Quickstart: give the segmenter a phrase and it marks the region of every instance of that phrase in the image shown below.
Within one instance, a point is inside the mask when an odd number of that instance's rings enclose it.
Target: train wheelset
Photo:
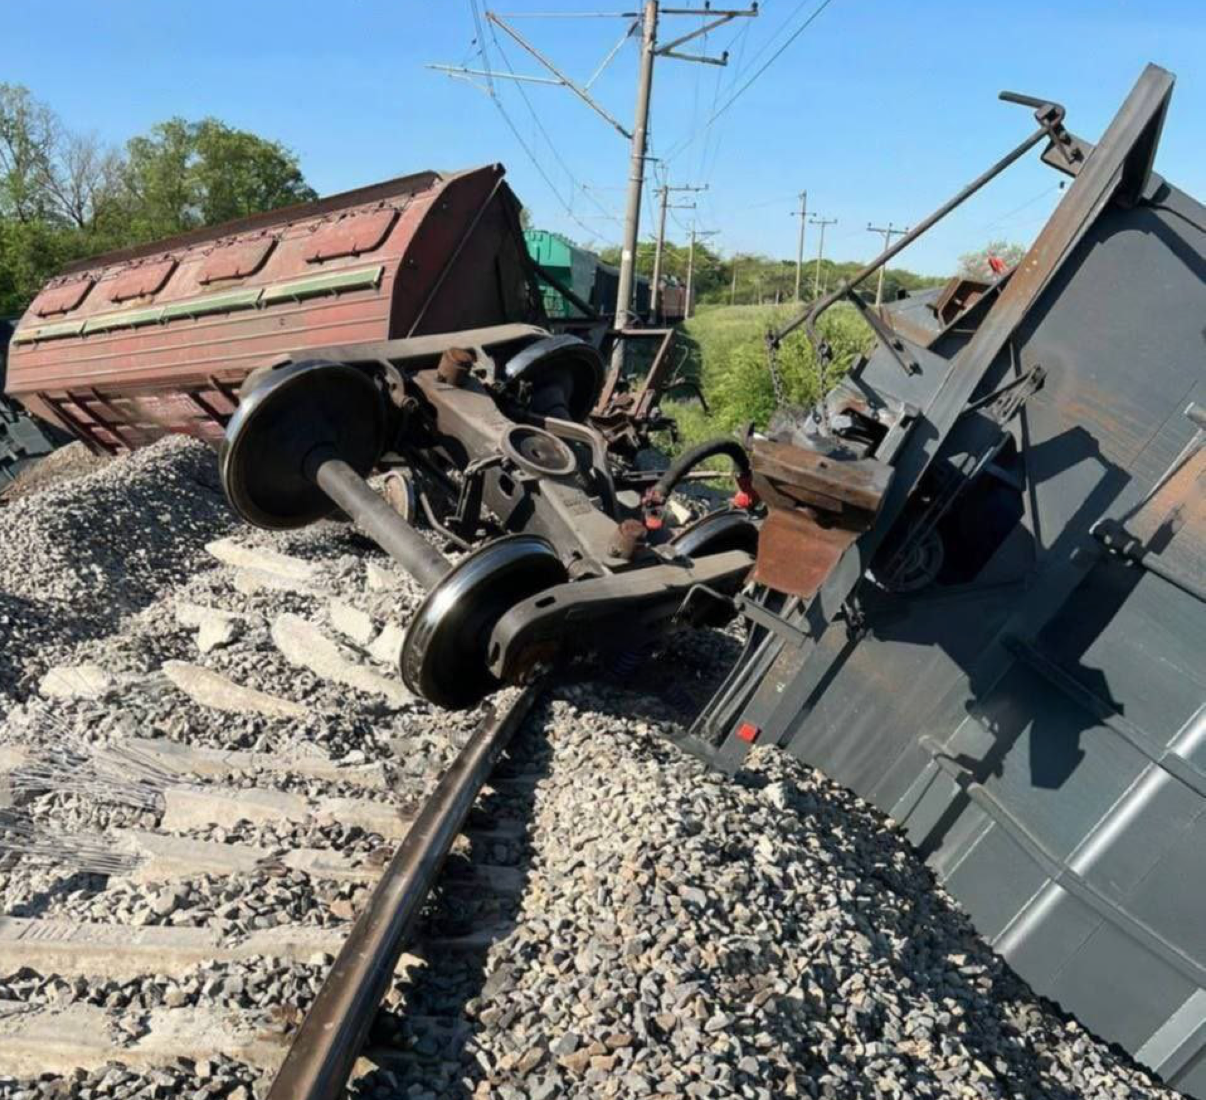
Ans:
[[[605,441],[585,420],[601,385],[602,365],[594,349],[574,337],[553,337],[525,325],[385,343],[370,358],[323,356],[282,365],[261,375],[245,390],[219,449],[222,486],[232,507],[246,522],[268,529],[294,529],[339,512],[351,520],[427,590],[407,628],[399,672],[413,693],[445,709],[469,708],[503,684],[525,682],[565,657],[645,647],[674,630],[722,621],[734,612],[731,600],[748,576],[757,542],[757,519],[746,509],[725,508],[683,529],[667,527],[650,513],[650,493],[610,466]],[[455,507],[439,526],[469,550],[454,564],[416,529],[412,481],[395,470],[383,495],[365,480],[376,470],[393,467],[422,470],[425,478],[439,480]]]

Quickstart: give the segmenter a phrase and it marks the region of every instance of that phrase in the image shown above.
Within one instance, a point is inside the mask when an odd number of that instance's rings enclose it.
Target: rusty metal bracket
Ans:
[[[753,487],[771,510],[761,529],[754,580],[777,591],[803,598],[814,595],[847,549],[871,526],[892,481],[893,469],[877,460],[842,458],[786,443],[756,440],[752,449]]]

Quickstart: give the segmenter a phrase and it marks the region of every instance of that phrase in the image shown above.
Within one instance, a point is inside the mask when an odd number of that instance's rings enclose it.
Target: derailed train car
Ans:
[[[426,172],[73,264],[49,283],[29,307],[12,337],[5,390],[35,414],[108,454],[139,447],[172,430],[217,443],[238,402],[240,387],[249,375],[317,347],[369,342],[512,322],[541,323],[546,319],[519,225],[519,206],[498,164],[455,174]]]
[[[2,395],[6,366],[7,350],[13,327],[11,320],[0,318],[0,494],[16,479],[23,471],[70,438],[64,433],[57,432],[50,426],[39,422],[29,415],[20,404]]]
[[[698,584],[731,594],[751,568],[755,523],[745,509],[725,510],[688,528],[660,518],[665,497],[704,452],[656,473],[615,461],[619,443],[642,439],[642,424],[657,422],[651,378],[630,395],[593,343],[545,328],[538,269],[527,254],[514,198],[498,165],[451,175],[425,173],[96,259],[67,270],[36,298],[13,335],[8,391],[101,451],[133,450],[171,431],[190,434],[219,446],[219,473],[232,508],[249,523],[270,529],[300,527],[338,511],[357,522],[430,592],[409,627],[398,671],[416,694],[449,709],[473,706],[499,685],[525,679],[557,655],[572,652],[621,659],[677,629],[723,621],[734,609],[723,604],[680,615],[686,594]],[[431,527],[468,555],[454,566],[413,530],[420,512]],[[384,499],[363,480],[373,470],[391,475]],[[720,441],[744,475],[749,465],[739,443]]]
[[[587,413],[607,389],[594,348],[544,331],[538,275],[527,262],[515,204],[495,168],[446,177],[432,173],[85,264],[54,281],[20,322],[8,389],[102,450],[136,446],[172,429],[220,442],[222,481],[236,510],[261,526],[298,526],[341,506],[431,590],[409,628],[400,673],[417,692],[446,706],[467,706],[501,683],[521,681],[589,640],[636,652],[671,629],[743,615],[751,626],[746,650],[682,744],[727,771],[754,745],[777,745],[824,770],[898,818],[986,936],[1031,983],[1191,1094],[1206,1096],[1206,688],[1203,532],[1206,211],[1151,170],[1173,78],[1150,66],[1096,147],[1066,131],[1060,105],[1012,95],[1035,109],[1037,128],[1023,143],[858,276],[862,279],[1007,165],[1045,141],[1044,160],[1073,179],[1059,208],[1018,267],[991,286],[953,287],[926,313],[870,310],[850,286],[816,305],[804,325],[843,295],[864,312],[879,345],[815,410],[781,410],[765,437],[716,447],[737,464],[741,504],[676,531],[664,516],[665,496],[707,448],[647,484],[613,464]],[[468,547],[491,514],[504,532],[452,568],[403,521],[416,507],[403,483],[385,506],[361,476],[402,454],[442,474],[457,498],[444,533]],[[758,493],[768,509],[758,531],[748,511]]]
[[[879,343],[814,413],[780,417],[753,449],[753,479],[771,507],[762,529],[754,586],[741,597],[751,630],[748,647],[693,729],[690,747],[730,771],[753,744],[779,746],[861,794],[899,822],[990,943],[1035,987],[1190,1095],[1206,1097],[1206,389],[1206,209],[1152,170],[1174,80],[1150,65],[1096,146],[1067,132],[1059,105],[1013,96],[1036,109],[1036,132],[969,190],[1044,140],[1044,161],[1073,178],[1059,207],[1013,272],[928,326],[867,311]]]

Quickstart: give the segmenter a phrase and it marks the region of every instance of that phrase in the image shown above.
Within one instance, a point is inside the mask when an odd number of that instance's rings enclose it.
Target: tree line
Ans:
[[[697,305],[790,305],[795,299],[796,261],[776,259],[757,253],[739,253],[725,258],[701,241],[696,242],[692,272]],[[990,283],[1018,262],[1026,251],[1022,245],[999,239],[958,257],[958,275]],[[864,266],[862,261],[821,260],[819,267],[815,258],[804,261],[801,282],[801,301],[810,303],[817,292],[823,295],[850,280]],[[885,273],[883,295],[886,301],[945,283],[948,276],[921,275],[905,268],[889,267]],[[663,247],[662,272],[686,283],[690,246],[667,242]],[[638,251],[638,273],[651,278],[656,248],[652,242],[641,242]],[[620,246],[610,246],[600,251],[600,259],[609,264],[618,265]],[[874,275],[858,288],[865,298],[874,300],[877,279]]]
[[[696,241],[693,266],[694,297],[697,305],[718,304],[753,305],[789,304],[795,300],[796,261],[775,259],[758,253],[739,253],[725,258],[704,243]],[[903,291],[911,292],[943,283],[945,278],[921,275],[902,268],[889,268],[884,276],[884,300],[893,300]],[[825,259],[820,264],[819,292],[825,294],[851,278],[864,265],[856,261],[841,262]],[[662,271],[686,283],[690,246],[667,242],[663,248]],[[817,288],[817,260],[813,258],[804,262],[801,283],[801,300],[811,301]],[[650,241],[639,246],[637,267],[640,275],[651,276],[655,249]],[[600,256],[607,264],[619,264],[619,247],[613,246],[602,250]],[[875,282],[873,277],[859,289],[874,298]]]
[[[20,314],[49,277],[71,260],[150,241],[317,196],[302,174],[295,154],[280,144],[209,117],[196,122],[171,117],[119,146],[107,145],[95,134],[73,130],[24,86],[0,83],[0,316]]]
[[[20,314],[47,279],[70,261],[317,197],[304,177],[295,154],[282,144],[208,117],[195,122],[171,117],[119,146],[107,145],[97,135],[73,129],[22,85],[0,83],[0,317]],[[785,305],[794,300],[796,262],[748,252],[724,257],[700,240],[693,255],[696,304]],[[1023,251],[1018,245],[998,240],[961,258],[961,274],[987,279],[994,278],[1002,261],[1011,266]],[[921,275],[902,268],[887,269],[884,290],[886,300],[943,282],[942,278]],[[822,260],[819,270],[819,291],[833,290],[857,271],[860,263]],[[663,271],[686,283],[689,247],[668,242],[663,249]],[[801,292],[807,302],[818,285],[816,259],[804,264]],[[638,272],[649,277],[653,269],[654,244],[643,242],[638,253]],[[603,261],[618,264],[618,246],[602,250]],[[873,293],[874,281],[868,280],[863,293]]]

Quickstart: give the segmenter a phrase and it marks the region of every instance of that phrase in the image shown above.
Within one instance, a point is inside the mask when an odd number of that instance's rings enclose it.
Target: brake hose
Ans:
[[[732,501],[736,506],[749,509],[758,501],[753,488],[751,465],[745,449],[738,441],[725,437],[704,442],[686,450],[673,461],[660,478],[645,494],[643,499],[646,526],[653,529],[661,526],[663,509],[670,494],[680,481],[693,469],[707,459],[720,455],[729,457],[736,468],[735,478],[739,488]]]

